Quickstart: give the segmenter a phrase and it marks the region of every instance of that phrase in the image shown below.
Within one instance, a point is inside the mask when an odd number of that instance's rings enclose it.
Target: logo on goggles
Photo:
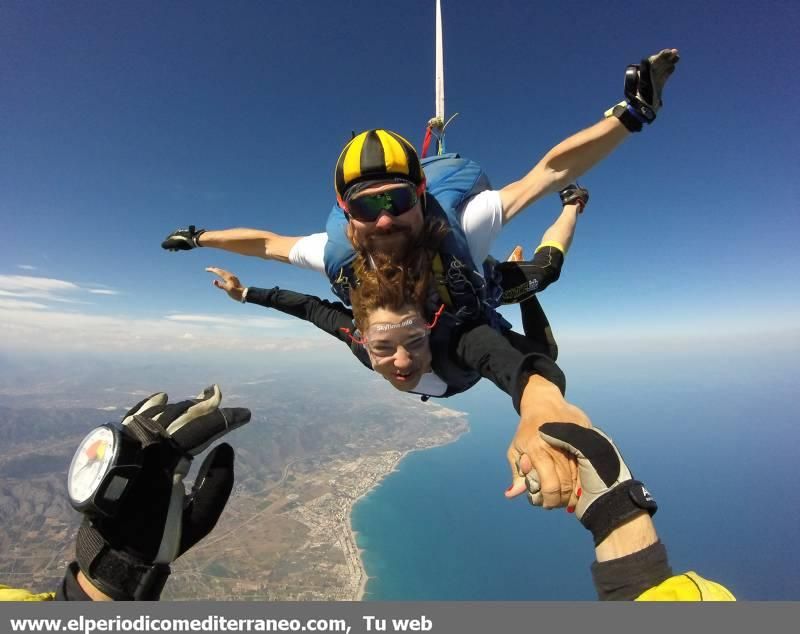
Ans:
[[[381,332],[393,329],[406,327],[410,326],[414,324],[415,320],[414,318],[409,318],[399,323],[393,324],[377,324],[373,325],[370,329],[374,329],[379,332]]]
[[[367,331],[372,330],[383,331],[415,325],[414,322],[418,321],[416,317],[410,317],[402,322],[395,324],[373,324]],[[347,335],[351,341],[360,345],[364,345],[368,343],[368,338],[360,338],[354,335],[349,328],[343,327],[339,330]],[[443,303],[436,312],[432,321],[430,324],[425,324],[422,328],[427,331],[432,330],[437,324],[439,319],[446,307]]]

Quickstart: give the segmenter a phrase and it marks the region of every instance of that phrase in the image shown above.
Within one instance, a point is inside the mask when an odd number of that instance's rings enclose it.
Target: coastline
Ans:
[[[353,508],[359,501],[373,492],[387,476],[398,470],[399,465],[409,454],[447,445],[457,441],[470,430],[467,413],[449,409],[440,406],[440,410],[433,413],[435,417],[443,417],[456,416],[464,420],[464,426],[459,432],[446,439],[441,439],[397,453],[397,459],[393,461],[390,468],[375,478],[371,486],[347,504],[345,516],[346,548],[346,554],[351,555],[351,565],[355,572],[353,582],[355,591],[351,601],[363,601],[369,579],[362,557],[363,549],[358,548],[357,539],[357,533],[353,526]],[[426,439],[420,439],[419,443],[424,443]]]
[[[348,544],[348,551],[354,553],[354,561],[357,571],[357,585],[352,601],[363,601],[366,590],[366,586],[369,580],[363,561],[361,554],[362,550],[358,548],[357,541],[357,535],[352,526],[352,510],[354,505],[360,498],[347,506],[347,521],[345,527]]]
[[[363,498],[367,496],[379,486],[385,477],[395,471],[402,460],[413,451],[417,449],[398,452],[397,457],[392,462],[390,467],[375,477],[370,486],[364,492],[347,502],[344,511],[344,520],[343,525],[344,533],[343,548],[351,573],[350,585],[354,592],[348,600],[355,601],[363,601],[369,577],[366,571],[361,554],[363,550],[358,547],[357,534],[353,527],[352,515],[354,506]]]

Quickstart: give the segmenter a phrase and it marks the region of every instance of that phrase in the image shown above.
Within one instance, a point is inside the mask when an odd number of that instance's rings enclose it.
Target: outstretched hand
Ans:
[[[612,439],[598,428],[589,429],[572,423],[552,422],[541,425],[539,435],[550,445],[568,452],[578,460],[581,488],[578,492],[579,501],[575,510],[576,517],[593,533],[596,545],[601,544],[611,532],[636,516],[646,512],[652,516],[657,511],[657,504],[643,484],[635,479]]]
[[[539,434],[540,426],[551,421],[568,421],[584,427],[592,427],[589,418],[581,409],[567,402],[556,385],[542,376],[532,375],[528,381],[523,393],[520,405],[521,419],[507,452],[507,457],[513,482],[504,495],[509,498],[528,492],[528,500],[534,505],[549,509],[566,506],[571,513],[577,504],[578,468],[575,456],[550,445]]]
[[[648,69],[650,76],[649,80],[652,90],[651,98],[656,110],[663,104],[661,97],[665,84],[674,71],[676,66],[680,59],[679,51],[676,49],[663,49],[659,53],[652,55],[642,62],[642,68],[640,72]]]
[[[577,503],[578,476],[576,460],[564,452],[550,446],[539,437],[539,425],[527,424],[523,420],[520,424],[507,453],[513,483],[505,493],[508,499],[527,492],[531,504],[549,510],[565,506],[571,513]]]
[[[680,57],[677,49],[663,49],[658,53],[643,59],[640,64],[630,66],[626,74],[625,95],[633,108],[649,123],[655,119],[657,113],[663,104],[662,95],[664,87],[668,79],[674,71]]]
[[[230,298],[241,303],[245,289],[242,285],[238,277],[226,270],[215,267],[207,267],[205,270],[218,276],[219,279],[213,279],[213,285],[227,293]]]
[[[199,242],[199,237],[207,230],[203,229],[196,229],[194,225],[190,225],[188,228],[175,230],[165,238],[161,245],[163,249],[171,251],[179,251],[190,250],[201,246]]]
[[[157,599],[170,572],[169,564],[207,535],[216,524],[231,494],[234,480],[234,452],[230,445],[222,443],[211,449],[201,465],[192,490],[187,494],[184,485],[192,460],[220,437],[250,421],[251,411],[245,408],[220,408],[222,393],[216,384],[207,388],[196,398],[170,404],[165,393],[156,393],[138,403],[123,417],[120,434],[139,445],[139,467],[120,501],[119,508],[112,513],[87,512],[76,539],[76,557],[82,575],[77,582],[116,600]]]
[[[585,188],[576,183],[568,185],[558,193],[559,195],[563,206],[572,205],[577,205],[579,214],[583,213],[589,199],[589,191]]]

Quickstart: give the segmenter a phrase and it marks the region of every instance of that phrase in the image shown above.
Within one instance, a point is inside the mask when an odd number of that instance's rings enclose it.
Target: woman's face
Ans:
[[[431,363],[431,354],[428,336],[429,332],[424,320],[417,310],[412,307],[407,307],[399,311],[384,309],[377,309],[370,314],[368,321],[369,325],[364,334],[367,348],[374,370],[387,380],[397,389],[403,391],[413,390],[419,382],[422,375],[430,371]]]

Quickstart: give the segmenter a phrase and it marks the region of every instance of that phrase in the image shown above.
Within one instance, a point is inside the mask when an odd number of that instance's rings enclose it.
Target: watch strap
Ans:
[[[642,482],[635,480],[628,480],[619,484],[600,497],[588,507],[581,518],[581,523],[593,534],[595,546],[599,545],[614,530],[643,511],[648,512],[650,516],[654,515],[658,507],[656,502]]]
[[[647,121],[626,101],[622,101],[608,109],[604,114],[605,118],[616,117],[624,126],[629,132],[635,133],[642,131],[643,123]]]
[[[124,427],[141,445],[142,449],[145,449],[151,445],[159,443],[168,437],[163,427],[147,416],[136,414],[130,420]]]

